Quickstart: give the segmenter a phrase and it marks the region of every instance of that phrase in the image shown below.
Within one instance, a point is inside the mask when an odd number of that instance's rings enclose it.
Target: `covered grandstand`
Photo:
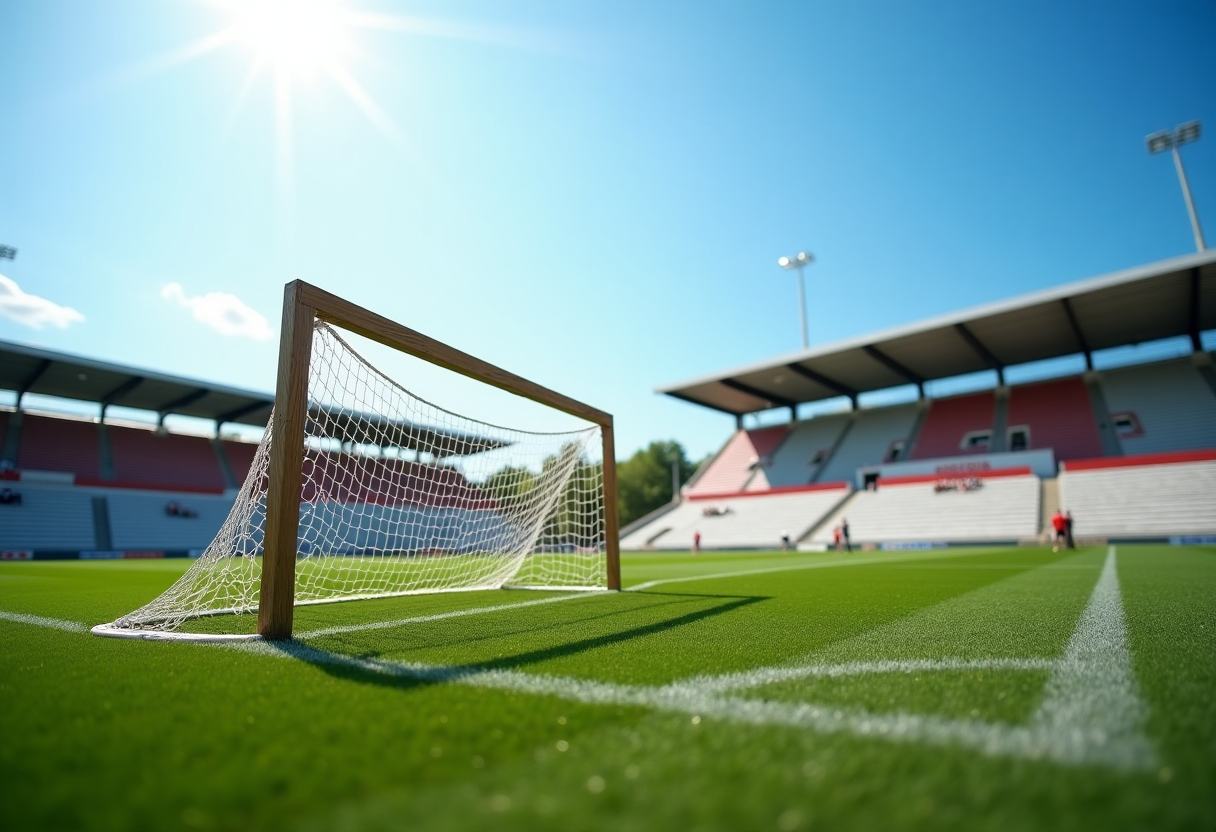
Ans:
[[[1216,475],[1216,370],[1204,341],[1216,328],[1216,253],[1207,250],[660,387],[657,392],[734,416],[737,430],[682,490],[681,499],[623,530],[622,547],[687,549],[698,531],[706,548],[773,548],[785,533],[802,549],[830,546],[834,528],[847,520],[856,544],[886,548],[1040,541],[1049,517],[1062,507],[1075,513],[1077,534],[1092,539],[1216,540],[1216,502],[1210,498]],[[1123,366],[1102,359],[1130,346],[1173,343],[1173,357]],[[927,384],[987,372],[990,381],[981,389],[939,398],[926,395]],[[1024,383],[1009,383],[1006,372],[1041,362],[1067,363],[1073,366]],[[744,417],[786,411],[787,422],[745,428]],[[834,400],[843,405],[835,411],[800,419],[799,407]],[[867,408],[858,400],[862,395],[902,392],[903,400]],[[722,512],[702,515],[696,507],[709,502]]]
[[[252,467],[258,444],[225,435],[225,427],[265,428],[274,404],[274,396],[0,341],[0,389],[10,392],[12,405],[0,405],[0,485],[21,499],[0,507],[0,558],[148,557],[196,555],[216,537]],[[487,496],[447,461],[504,447],[504,440],[313,404],[308,412],[312,433],[305,466],[324,475],[334,494],[316,495],[314,477],[304,484],[302,521],[306,529],[318,513],[350,512],[355,504],[368,506],[386,530],[371,538],[332,543],[334,549],[353,550],[371,547],[406,549],[452,548],[453,528],[472,528],[476,539],[506,534],[507,524]],[[165,419],[181,415],[212,424],[210,435],[167,430]],[[353,456],[374,456],[375,485],[364,482],[354,470]],[[115,418],[112,407],[142,411],[147,421]],[[29,396],[46,397],[32,410]]]

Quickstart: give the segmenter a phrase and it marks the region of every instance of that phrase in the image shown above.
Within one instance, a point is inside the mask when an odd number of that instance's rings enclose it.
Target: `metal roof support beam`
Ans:
[[[134,376],[125,382],[105,396],[101,398],[101,421],[104,422],[107,410],[115,402],[135,389],[143,383],[145,379],[139,376]]]
[[[164,419],[167,415],[178,412],[179,409],[187,406],[205,397],[210,391],[205,388],[199,388],[175,400],[161,406],[158,410],[158,426],[163,424]]]
[[[768,403],[766,410],[775,407],[784,407],[791,408],[796,406],[796,402],[782,397],[778,397],[733,379],[721,379],[719,383],[738,391],[760,399]]]
[[[1088,371],[1093,371],[1092,351],[1085,338],[1069,299],[1064,297],[1061,301],[1065,313],[1078,344],[1085,357],[1086,367]]]
[[[1003,370],[1004,366],[970,330],[964,324],[960,323],[955,325],[955,329],[967,344],[997,373],[999,385],[1004,387],[1005,381]]]
[[[255,402],[220,415],[216,420],[218,433],[220,426],[226,422],[233,421],[241,417],[265,407],[269,404],[273,404],[273,401],[262,401]]]
[[[1203,350],[1200,334],[1201,288],[1200,269],[1197,265],[1190,270],[1190,290],[1189,331],[1193,352],[1199,352]]]
[[[17,393],[16,409],[20,411],[23,397],[44,374],[51,366],[53,362],[49,359],[44,359],[39,363],[37,367],[23,383]]]
[[[799,364],[790,364],[786,367],[793,372],[815,382],[849,398],[855,411],[858,406],[857,398],[858,392],[837,381]]]
[[[917,385],[919,398],[923,399],[925,395],[924,390],[925,379],[921,376],[884,353],[872,345],[867,345],[863,349],[869,356],[909,382]]]

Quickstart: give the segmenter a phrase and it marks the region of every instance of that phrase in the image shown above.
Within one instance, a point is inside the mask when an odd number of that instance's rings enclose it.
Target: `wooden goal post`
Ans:
[[[444,368],[599,425],[602,437],[605,547],[608,590],[620,590],[619,527],[612,416],[444,344],[298,279],[285,287],[274,418],[272,424],[263,558],[259,600],[258,633],[269,640],[290,638],[292,631],[299,511],[308,403],[307,394],[314,325],[318,320],[349,331]]]

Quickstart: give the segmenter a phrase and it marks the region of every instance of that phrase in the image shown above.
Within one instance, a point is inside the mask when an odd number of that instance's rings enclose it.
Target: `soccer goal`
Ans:
[[[611,416],[432,339],[306,283],[298,281],[286,285],[274,411],[231,512],[212,543],[173,586],[146,606],[92,631],[98,635],[140,638],[288,638],[292,634],[294,606],[411,594],[501,588],[616,590],[620,587],[613,425]],[[479,391],[491,386],[576,418],[574,428],[557,433],[505,427],[490,418],[461,415],[414,394],[407,380],[390,378],[351,346],[350,332],[472,380]],[[256,633],[217,635],[182,625],[221,614],[257,614]]]

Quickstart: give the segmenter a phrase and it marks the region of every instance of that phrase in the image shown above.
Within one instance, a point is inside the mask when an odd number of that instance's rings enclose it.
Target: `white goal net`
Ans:
[[[360,357],[328,324],[317,322],[312,337],[294,588],[295,605],[421,593],[505,587],[585,589],[606,588],[603,463],[589,459],[599,448],[600,426],[560,433],[529,432],[459,415],[418,397]],[[95,631],[101,634],[134,635],[175,630],[188,620],[223,613],[257,613],[269,478],[271,431],[268,426],[228,518],[210,546],[171,588],[147,605]]]

